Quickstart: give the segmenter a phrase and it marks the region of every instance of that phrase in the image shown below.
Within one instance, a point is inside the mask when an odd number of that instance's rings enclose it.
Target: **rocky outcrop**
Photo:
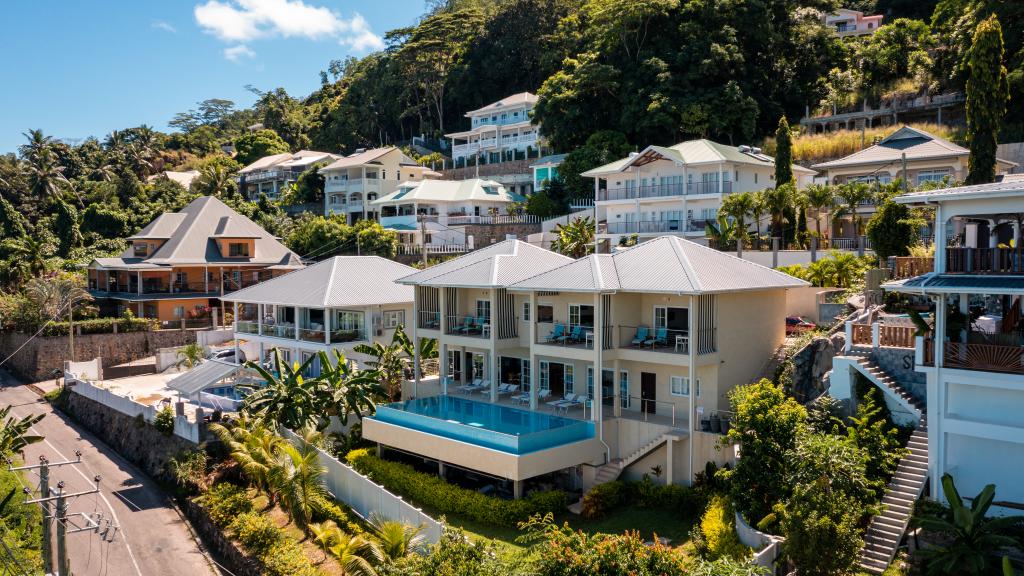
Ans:
[[[840,332],[827,337],[816,337],[806,346],[791,357],[792,371],[791,376],[793,393],[797,400],[803,402],[809,401],[820,395],[827,387],[826,376],[832,369],[832,361],[835,356],[842,354],[846,336]]]

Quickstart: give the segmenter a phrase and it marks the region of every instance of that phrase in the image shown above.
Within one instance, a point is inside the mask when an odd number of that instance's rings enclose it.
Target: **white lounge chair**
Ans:
[[[560,409],[564,405],[573,403],[576,397],[576,395],[572,393],[569,393],[564,395],[562,399],[546,402],[546,404],[556,410]]]

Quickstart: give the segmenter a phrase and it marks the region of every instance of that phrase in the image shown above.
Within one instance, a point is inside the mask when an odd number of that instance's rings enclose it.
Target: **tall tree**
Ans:
[[[814,214],[816,233],[819,239],[821,238],[821,220],[822,216],[827,214],[833,209],[835,202],[835,195],[833,190],[829,185],[813,184],[802,190],[803,204],[808,208],[813,210]]]
[[[989,183],[995,180],[996,164],[997,134],[1006,111],[1009,89],[1006,69],[1003,63],[1003,45],[1002,30],[998,19],[993,15],[981,23],[976,30],[968,58],[969,76],[967,82],[966,106],[970,154],[969,159],[969,169],[965,184]]]
[[[746,240],[748,233],[747,217],[753,214],[756,200],[753,193],[749,192],[737,193],[726,196],[722,203],[721,212],[736,220],[736,234],[738,240]]]
[[[776,144],[775,165],[775,181],[777,186],[789,183],[793,180],[792,163],[792,136],[788,122],[784,115],[779,120],[775,135]]]

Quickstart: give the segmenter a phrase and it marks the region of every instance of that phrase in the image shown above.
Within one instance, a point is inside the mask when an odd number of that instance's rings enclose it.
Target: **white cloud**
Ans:
[[[151,27],[155,29],[163,30],[170,33],[177,33],[177,30],[170,24],[164,21],[160,20],[152,21]]]
[[[256,53],[244,44],[240,44],[224,49],[223,54],[226,59],[233,62],[236,62],[244,58],[249,59],[255,57]]]
[[[328,7],[310,5],[300,0],[208,0],[194,8],[195,19],[201,28],[224,42],[241,43],[268,37],[298,37],[313,40],[336,38],[340,43],[357,51],[363,51],[383,48],[383,40],[372,31],[364,18],[357,13],[347,20]]]

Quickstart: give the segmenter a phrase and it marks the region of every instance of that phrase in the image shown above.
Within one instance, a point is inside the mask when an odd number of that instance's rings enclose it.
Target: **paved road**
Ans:
[[[69,502],[69,512],[102,513],[104,518],[113,520],[120,528],[103,534],[84,532],[67,536],[72,572],[77,576],[159,576],[163,575],[220,576],[201,552],[185,523],[171,506],[167,497],[153,481],[94,436],[52,409],[28,387],[18,385],[8,374],[0,372],[0,405],[14,405],[12,413],[20,417],[33,413],[47,415],[35,428],[46,440],[27,447],[25,463],[36,464],[40,455],[44,455],[52,462],[74,459],[75,450],[81,450],[83,465],[65,466],[51,471],[51,487],[59,480],[64,480],[68,492],[90,490],[93,485],[92,478],[99,473],[101,494],[80,497]],[[37,477],[31,475],[28,481],[37,486]]]

